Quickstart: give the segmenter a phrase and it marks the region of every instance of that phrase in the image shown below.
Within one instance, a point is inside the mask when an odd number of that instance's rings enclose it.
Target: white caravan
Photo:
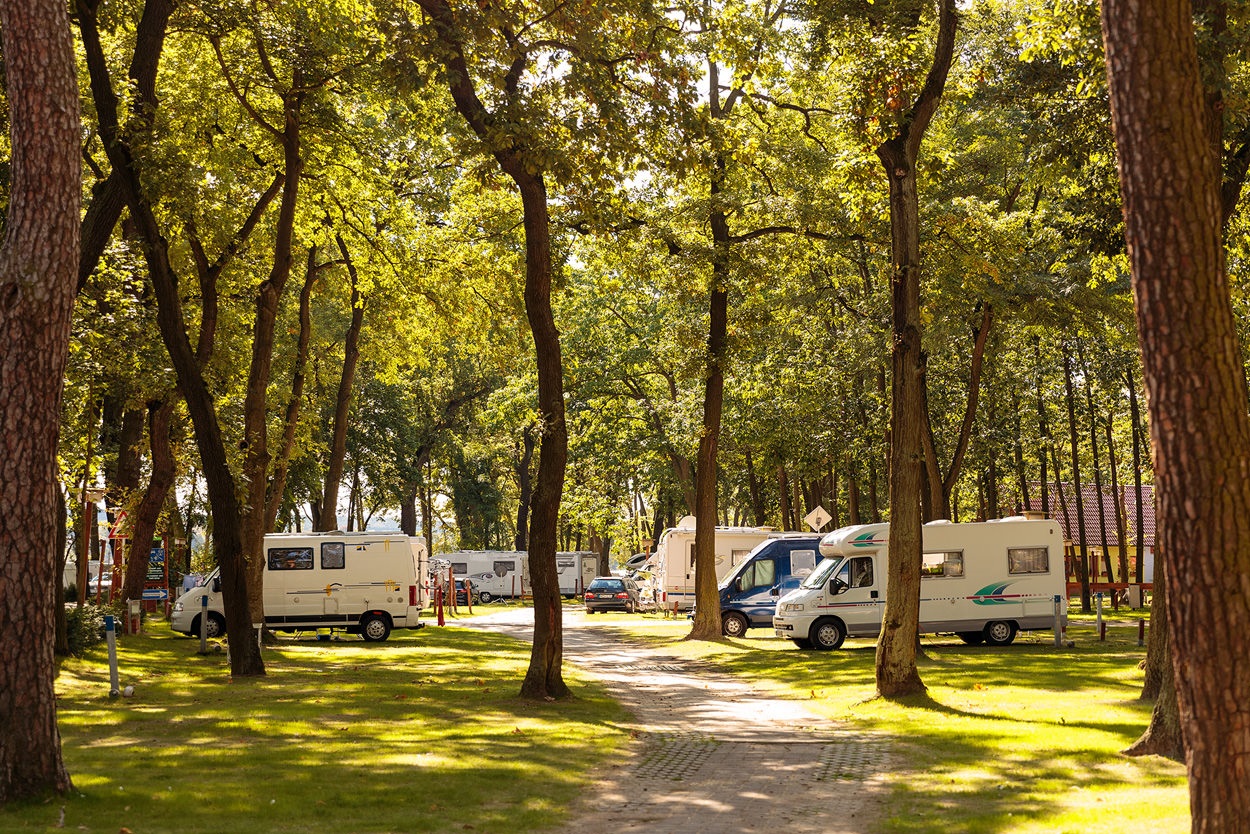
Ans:
[[[920,633],[955,633],[968,644],[1010,645],[1018,631],[1054,627],[1056,597],[1061,599],[1060,624],[1065,628],[1067,613],[1062,534],[1056,521],[1013,517],[998,521],[958,524],[938,520],[922,527],[922,552]],[[776,636],[790,639],[801,648],[837,649],[847,636],[876,637],[880,633],[886,594],[889,525],[882,523],[841,528],[826,535],[819,545],[824,559],[798,588],[779,599],[773,621]]]
[[[559,580],[560,593],[566,597],[579,596],[588,584],[598,576],[598,554],[590,551],[578,551],[574,552],[557,552],[556,557],[557,569]]]
[[[661,536],[655,553],[648,563],[656,580],[657,605],[667,610],[690,610],[695,605],[695,520],[693,516],[686,516],[680,520],[677,526],[666,530]],[[716,577],[718,584],[732,569],[749,555],[755,546],[766,539],[776,530],[770,528],[730,527],[718,526],[715,530]]]
[[[358,633],[369,642],[386,640],[393,628],[420,629],[419,613],[425,606],[426,551],[423,539],[398,533],[376,532],[349,533],[334,533],[265,535],[264,546],[263,606],[266,627],[285,632],[326,628]],[[190,635],[199,635],[203,596],[208,596],[207,635],[217,637],[225,633],[225,617],[220,588],[219,569],[214,569],[198,586],[183,594],[175,603],[171,618],[172,629]]]
[[[458,551],[439,555],[437,560],[449,563],[455,580],[459,584],[465,577],[469,578],[478,592],[480,601],[485,603],[497,598],[519,597],[527,593],[530,586],[530,578],[527,552],[521,551]],[[444,582],[446,577],[444,569],[443,576]]]

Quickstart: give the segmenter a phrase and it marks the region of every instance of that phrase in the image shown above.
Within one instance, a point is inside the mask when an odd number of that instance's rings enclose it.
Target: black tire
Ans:
[[[741,638],[745,636],[749,628],[749,624],[746,618],[742,614],[735,612],[730,612],[722,615],[722,632],[724,636],[737,638]]]
[[[226,632],[226,627],[224,619],[221,615],[215,612],[208,612],[208,620],[207,639],[218,639],[224,636]],[[201,615],[197,615],[193,620],[190,635],[194,637],[199,637],[201,633]]]
[[[628,600],[625,609],[625,613],[630,614],[635,613],[635,608],[634,604],[632,600]]]
[[[985,632],[958,632],[957,635],[963,642],[969,645],[979,645],[983,643],[985,639]]]
[[[813,646],[811,640],[806,638],[793,638],[792,641],[800,650],[810,650]]]
[[[835,619],[823,619],[815,621],[809,630],[809,639],[813,648],[820,650],[835,650],[840,648],[845,640],[846,634],[845,626],[839,621]]]
[[[586,612],[588,615],[592,615],[595,613],[595,609],[587,607]]]
[[[381,642],[387,639],[391,631],[390,621],[384,616],[376,614],[367,614],[361,619],[360,632],[365,642]]]
[[[986,624],[983,633],[984,638],[987,644],[995,646],[1005,646],[1011,644],[1016,636],[1017,630],[1016,623],[1009,621],[993,621]]]
[[[479,602],[482,604],[486,604],[491,602],[494,598],[490,592],[485,591],[481,591],[478,595]]]

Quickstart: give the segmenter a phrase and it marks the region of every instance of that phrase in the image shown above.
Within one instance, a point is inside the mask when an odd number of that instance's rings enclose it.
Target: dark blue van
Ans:
[[[755,547],[719,584],[719,593],[723,634],[732,637],[741,637],[752,627],[771,627],[778,598],[796,588],[820,560],[819,535],[799,533],[775,533]]]

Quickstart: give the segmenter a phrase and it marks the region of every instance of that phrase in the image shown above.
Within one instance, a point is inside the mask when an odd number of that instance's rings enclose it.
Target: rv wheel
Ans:
[[[490,603],[494,598],[492,594],[486,591],[482,591],[478,593],[479,602],[483,604]]]
[[[360,629],[363,639],[368,642],[378,642],[386,640],[390,633],[391,629],[389,624],[385,617],[374,614],[369,614],[362,619]]]
[[[986,625],[983,633],[987,644],[998,646],[1006,646],[1013,642],[1017,630],[1014,622],[1004,621],[993,621]]]
[[[724,635],[729,637],[740,638],[746,634],[749,626],[745,618],[741,614],[732,612],[722,615],[722,630]]]
[[[982,632],[958,632],[957,635],[963,642],[969,645],[979,645],[985,641],[985,634]]]
[[[214,612],[209,612],[208,616],[207,631],[207,639],[216,639],[221,637],[225,634],[226,630],[224,619],[218,614]],[[193,621],[190,635],[196,637],[200,636],[201,620],[200,616],[196,616]]]
[[[814,648],[822,650],[833,650],[841,647],[846,637],[845,627],[839,621],[831,619],[823,619],[813,624],[810,633],[810,639]]]

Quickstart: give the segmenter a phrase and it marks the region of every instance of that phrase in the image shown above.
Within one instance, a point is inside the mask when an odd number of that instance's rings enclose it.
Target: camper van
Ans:
[[[334,533],[265,535],[264,544],[263,607],[266,627],[285,632],[326,628],[360,634],[368,642],[384,641],[394,628],[420,629],[419,613],[425,605],[426,550],[423,539],[396,533]],[[200,635],[203,597],[208,596],[207,635],[218,638],[226,631],[218,568],[214,570],[196,587],[183,594],[174,605],[171,620],[172,629],[190,635]]]
[[[778,597],[798,588],[801,581],[812,573],[818,561],[820,535],[775,532],[755,547],[719,584],[722,631],[726,636],[741,637],[751,627],[771,627]]]
[[[597,553],[585,551],[557,552],[556,557],[557,569],[559,580],[560,593],[567,598],[580,597],[587,585],[599,575],[598,566],[599,557]]]
[[[967,644],[1009,645],[1018,631],[1053,627],[1056,598],[1066,595],[1062,537],[1057,522],[1013,517],[997,521],[959,524],[942,521],[929,522],[922,529],[920,633],[955,633]],[[799,587],[778,599],[773,623],[777,636],[791,639],[799,648],[838,649],[846,637],[878,637],[885,604],[889,524],[869,524],[842,528],[824,536],[819,548],[824,559]],[[1066,627],[1066,604],[1060,609],[1061,627]]]
[[[656,581],[657,603],[665,609],[690,610],[695,605],[695,520],[693,516],[685,516],[676,527],[665,530],[660,539],[655,553],[650,561]],[[718,526],[715,530],[716,573],[718,583],[737,565],[747,557],[755,546],[769,537],[774,529]]]
[[[457,582],[466,578],[470,579],[478,593],[479,602],[487,603],[498,598],[520,597],[526,594],[530,586],[528,555],[523,551],[457,551],[437,556],[437,560],[448,563]]]

